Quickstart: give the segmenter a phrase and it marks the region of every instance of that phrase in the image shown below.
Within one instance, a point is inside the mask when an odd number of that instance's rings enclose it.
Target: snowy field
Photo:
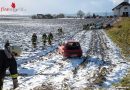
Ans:
[[[19,82],[19,87],[15,90],[83,90],[89,87],[89,88],[96,89],[100,87],[107,89],[111,87],[113,83],[116,83],[120,81],[127,73],[127,69],[129,68],[130,64],[120,55],[120,51],[119,50],[113,42],[107,36],[103,30],[95,30],[83,31],[82,29],[82,25],[88,23],[102,21],[94,19],[90,20],[82,20],[66,19],[40,20],[23,19],[21,20],[0,20],[0,48],[3,48],[4,43],[6,39],[10,39],[11,45],[16,45],[20,46],[23,50],[21,57],[17,57],[18,69],[18,71],[20,75],[18,78]],[[75,58],[65,59],[60,55],[58,54],[57,50],[58,44],[69,39],[71,39],[79,41],[81,45],[83,52],[83,58]],[[43,48],[41,40],[41,35],[45,32],[47,33],[52,32],[54,35],[54,39],[52,47],[48,45]],[[34,50],[31,46],[31,36],[34,32],[37,33],[38,37],[38,45],[36,49]],[[99,78],[99,74],[100,70],[105,67],[106,69],[106,74],[104,75],[105,79],[102,83],[101,85],[94,82]],[[4,81],[4,90],[9,90],[12,88],[12,84],[11,77],[6,77]],[[62,26],[64,33],[64,35],[58,35],[57,33],[57,29]],[[85,61],[84,63],[82,62]]]

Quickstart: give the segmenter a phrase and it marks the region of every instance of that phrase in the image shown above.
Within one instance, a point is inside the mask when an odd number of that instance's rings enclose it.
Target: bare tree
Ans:
[[[77,17],[82,18],[86,15],[85,14],[82,10],[79,10],[77,13]]]

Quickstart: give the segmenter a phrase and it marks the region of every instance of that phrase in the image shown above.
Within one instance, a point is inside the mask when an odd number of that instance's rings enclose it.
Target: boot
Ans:
[[[0,90],[3,90],[3,86],[0,86]]]
[[[3,79],[0,79],[0,90],[3,90]]]
[[[18,87],[18,80],[17,79],[13,79],[13,87],[14,89]]]

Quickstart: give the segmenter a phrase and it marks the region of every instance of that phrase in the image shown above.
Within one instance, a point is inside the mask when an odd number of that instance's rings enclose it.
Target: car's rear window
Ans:
[[[80,49],[80,44],[77,42],[70,42],[66,44],[65,48],[69,50],[73,50]]]

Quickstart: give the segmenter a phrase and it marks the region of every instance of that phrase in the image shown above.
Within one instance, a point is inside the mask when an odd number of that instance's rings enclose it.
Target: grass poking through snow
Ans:
[[[110,37],[121,49],[122,54],[128,59],[129,62],[130,60],[130,18],[120,18],[122,19],[111,28],[107,30],[107,32]],[[113,85],[115,86],[130,87],[130,70],[128,74],[128,75],[122,79],[120,83],[116,84]],[[128,90],[130,90],[129,88]]]

